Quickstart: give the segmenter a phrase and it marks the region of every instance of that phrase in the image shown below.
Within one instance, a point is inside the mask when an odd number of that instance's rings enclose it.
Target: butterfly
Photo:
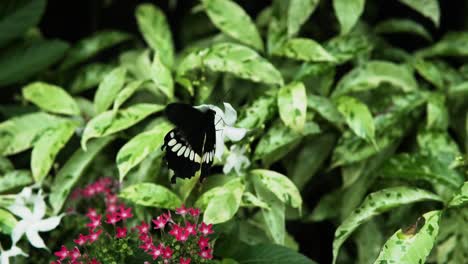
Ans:
[[[170,169],[174,171],[174,175],[171,178],[171,183],[175,183],[177,178],[191,178],[200,170],[200,182],[208,174],[215,156],[216,139],[215,118],[216,112],[210,109],[204,109],[200,110],[188,104],[178,103],[172,103],[166,106],[165,113],[169,121],[171,121],[176,127],[165,135],[163,145],[161,148],[165,153],[165,159]]]

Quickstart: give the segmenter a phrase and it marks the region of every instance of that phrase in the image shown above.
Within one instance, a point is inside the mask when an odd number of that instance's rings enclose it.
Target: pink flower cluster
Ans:
[[[187,208],[183,205],[176,209],[176,213],[182,217],[182,221],[179,223],[171,216],[170,212],[165,213],[152,220],[155,229],[160,230],[161,234],[161,240],[167,243],[161,242],[156,246],[150,233],[150,229],[148,224],[144,222],[137,226],[140,243],[140,247],[155,260],[160,257],[164,260],[168,259],[172,259],[174,251],[170,246],[164,246],[174,240],[181,243],[180,248],[183,248],[179,254],[179,264],[190,264],[193,256],[190,255],[189,252],[198,252],[198,256],[204,259],[212,259],[213,257],[209,239],[207,236],[213,233],[212,226],[203,222],[199,225],[197,225],[200,210],[195,208]],[[164,231],[166,227],[169,229],[168,236]]]
[[[105,178],[101,178],[94,182],[88,185],[81,189],[79,188],[75,189],[71,196],[71,200],[75,200],[79,198],[91,198],[96,196],[100,194],[105,194],[103,195],[112,194],[113,192],[113,187],[118,185],[118,182],[113,179],[109,177],[103,177]]]

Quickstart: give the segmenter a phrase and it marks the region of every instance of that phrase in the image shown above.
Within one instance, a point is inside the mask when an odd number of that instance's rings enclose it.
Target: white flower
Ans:
[[[17,197],[14,204],[8,207],[8,210],[22,219],[14,226],[11,236],[13,246],[18,242],[21,237],[25,234],[31,244],[32,245],[37,248],[46,248],[44,242],[38,233],[52,230],[53,229],[58,226],[63,215],[42,219],[44,217],[46,209],[46,205],[41,192],[37,194],[32,194],[30,188],[24,188],[22,192]],[[28,206],[28,204],[33,204],[33,211]]]
[[[238,175],[239,175],[243,174],[241,170],[250,166],[250,162],[249,160],[244,154],[246,150],[246,146],[242,147],[236,146],[238,145],[234,145],[230,147],[230,152],[226,159],[226,162],[223,168],[223,171],[226,175],[234,169]]]
[[[10,248],[10,249],[5,251],[1,250],[0,258],[0,264],[9,264],[9,258],[19,255],[25,256],[29,256],[19,248],[14,245]],[[0,248],[1,249],[1,246]]]
[[[197,109],[204,111],[210,109],[216,112],[215,118],[216,140],[216,145],[215,156],[220,160],[224,151],[224,144],[225,138],[231,141],[238,141],[242,139],[245,135],[247,131],[246,129],[233,127],[234,124],[237,118],[237,114],[235,109],[228,103],[224,102],[224,106],[225,110],[224,112],[218,107],[214,105],[204,105],[196,106]]]

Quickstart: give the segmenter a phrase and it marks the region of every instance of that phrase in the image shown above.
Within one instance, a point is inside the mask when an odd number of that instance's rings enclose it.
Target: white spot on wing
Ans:
[[[177,143],[176,139],[172,139],[168,142],[168,146],[172,146],[176,144]]]
[[[177,152],[177,156],[181,156],[184,152],[186,148],[186,146],[182,146],[184,147],[181,147],[179,151]]]
[[[195,157],[195,154],[193,150],[191,150],[190,153],[190,160],[193,161]]]
[[[174,136],[174,132],[170,132],[170,137],[173,138]]]
[[[195,161],[196,163],[200,163],[201,161],[201,160],[200,156],[196,153],[195,154]]]
[[[190,149],[188,146],[185,151],[184,156],[186,159],[189,155],[190,153]]]
[[[178,151],[182,145],[179,143],[177,144],[173,147],[172,148],[171,150],[174,152]]]

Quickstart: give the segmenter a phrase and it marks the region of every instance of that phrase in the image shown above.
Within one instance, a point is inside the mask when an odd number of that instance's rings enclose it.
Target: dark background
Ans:
[[[89,36],[97,31],[105,29],[116,29],[132,33],[137,37],[139,34],[134,15],[135,7],[144,1],[130,0],[81,0],[77,1],[49,0],[46,11],[40,23],[40,29],[46,38],[59,38],[72,44],[81,39]],[[424,25],[432,34],[435,40],[439,39],[443,34],[449,31],[466,29],[468,24],[468,1],[440,1],[441,7],[441,24],[438,29],[427,19],[396,0],[368,0],[363,18],[367,22],[372,25],[381,20],[398,17],[405,17],[413,19]],[[300,251],[304,254],[320,263],[330,263],[332,256],[331,247],[335,225],[327,221],[316,223],[303,223],[295,221],[287,223],[288,231],[293,235],[300,246]],[[145,1],[154,3],[161,7],[169,20],[177,49],[181,48],[182,42],[179,35],[182,30],[190,30],[184,22],[184,18],[190,15],[191,8],[199,2],[188,0],[178,1],[161,0],[157,1]],[[305,206],[312,209],[317,203],[319,198],[331,189],[325,178],[331,175],[317,175],[312,186],[307,186],[303,193]],[[326,17],[333,13],[330,1],[323,1],[321,8],[314,13],[308,23],[315,23],[318,27],[327,25],[331,19]],[[271,5],[271,1],[263,0],[243,0],[238,2],[253,18],[265,7]],[[427,44],[416,38],[392,36],[391,42],[410,51]],[[329,38],[338,32],[330,32]],[[302,32],[305,36],[309,32]]]

